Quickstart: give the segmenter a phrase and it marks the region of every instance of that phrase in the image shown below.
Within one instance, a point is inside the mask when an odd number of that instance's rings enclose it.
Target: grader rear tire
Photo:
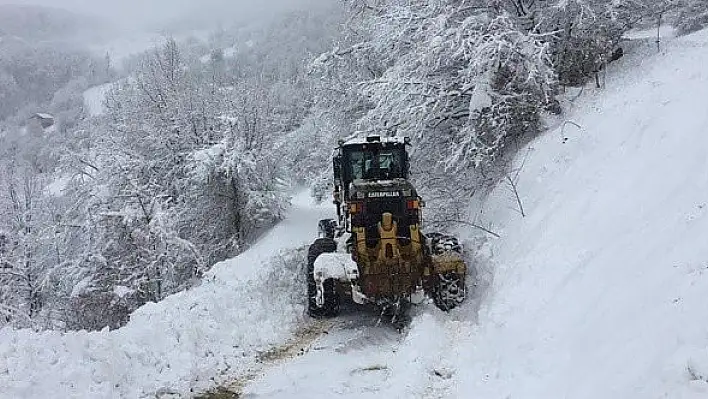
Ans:
[[[439,273],[433,277],[431,296],[435,305],[440,309],[447,312],[457,307],[464,301],[466,296],[465,275],[461,275],[453,271]],[[434,257],[450,255],[457,256],[462,256],[463,249],[456,237],[450,235],[439,233],[430,233],[426,235],[428,243],[429,253]]]
[[[455,308],[463,302],[466,296],[466,289],[464,279],[458,273],[452,272],[437,274],[433,295],[433,301],[438,308],[446,312]]]

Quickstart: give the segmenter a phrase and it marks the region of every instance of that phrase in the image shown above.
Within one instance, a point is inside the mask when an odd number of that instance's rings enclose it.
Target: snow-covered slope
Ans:
[[[231,260],[215,265],[199,287],[174,295],[159,303],[146,305],[133,314],[128,325],[118,330],[92,333],[80,332],[65,334],[54,332],[35,333],[25,330],[0,329],[0,398],[135,398],[168,395],[187,396],[191,389],[206,389],[221,381],[228,381],[238,377],[256,363],[257,355],[286,340],[303,321],[304,263],[305,254],[301,247],[316,236],[316,220],[330,213],[329,208],[311,206],[306,195],[295,197],[294,205],[288,217],[248,251]]]
[[[524,164],[517,187],[528,217],[520,218],[507,186],[498,187],[483,217],[496,223],[503,238],[491,244],[495,278],[477,325],[466,338],[457,363],[459,386],[450,392],[459,397],[496,398],[708,398],[708,326],[705,319],[708,294],[708,44],[708,30],[666,42],[660,55],[650,41],[629,48],[631,54],[610,68],[605,88],[581,99],[567,118],[581,127],[568,124],[534,142],[516,161]]]
[[[112,89],[113,83],[109,83],[96,86],[90,88],[83,93],[84,105],[88,112],[89,116],[97,116],[102,115],[105,111],[104,103],[105,103],[107,93]]]
[[[499,185],[483,208],[472,211],[502,235],[481,247],[478,267],[493,279],[475,288],[476,297],[448,315],[430,306],[418,309],[407,335],[394,335],[365,318],[356,323],[340,322],[305,349],[307,353],[290,362],[281,363],[261,375],[250,370],[260,352],[285,341],[302,322],[302,255],[291,262],[271,254],[308,243],[315,234],[314,222],[328,211],[307,206],[301,197],[288,219],[255,247],[234,260],[217,265],[202,286],[139,310],[126,328],[112,332],[59,334],[0,330],[0,398],[69,397],[154,397],[157,392],[187,395],[189,389],[229,380],[254,381],[242,391],[251,397],[274,398],[366,397],[387,398],[654,398],[708,398],[708,324],[705,320],[708,282],[708,31],[666,41],[658,55],[650,38],[628,43],[625,57],[610,66],[604,90],[586,89],[565,117],[569,121],[535,141],[518,156],[518,191],[527,217],[521,217],[509,186]]]
[[[610,66],[604,90],[588,87],[566,116],[568,122],[532,143],[516,160],[519,171],[518,191],[527,217],[522,218],[509,186],[501,184],[482,208],[473,212],[502,236],[487,243],[478,254],[481,272],[492,270],[493,281],[475,288],[479,297],[448,315],[429,307],[419,310],[405,339],[393,344],[374,339],[359,329],[334,331],[313,345],[314,350],[288,365],[277,366],[244,390],[258,398],[369,397],[492,398],[589,398],[708,398],[708,324],[705,319],[708,299],[708,66],[708,31],[666,41],[659,55],[653,40],[640,37],[626,45],[626,57]],[[347,341],[371,341],[368,346],[347,347]]]

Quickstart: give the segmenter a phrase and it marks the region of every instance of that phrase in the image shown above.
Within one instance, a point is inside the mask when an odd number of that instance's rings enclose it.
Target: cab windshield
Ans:
[[[356,180],[360,179],[369,180],[385,180],[399,178],[406,178],[405,173],[405,152],[402,148],[378,149],[354,150],[350,151],[347,158],[350,180]]]

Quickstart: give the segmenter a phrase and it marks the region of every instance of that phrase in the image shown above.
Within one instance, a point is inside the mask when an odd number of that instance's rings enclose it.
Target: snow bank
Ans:
[[[517,188],[528,217],[521,218],[510,198],[509,188],[500,184],[482,215],[503,237],[490,244],[496,271],[489,298],[480,310],[478,332],[470,325],[455,366],[458,383],[447,392],[448,397],[503,398],[708,398],[707,368],[708,332],[705,316],[708,282],[708,82],[708,30],[664,42],[661,55],[650,39],[634,48],[609,71],[605,88],[581,99],[567,118],[581,128],[567,125],[536,140],[518,159],[526,158]]]
[[[268,263],[259,261],[262,271],[241,277],[237,262],[221,263],[201,286],[191,291],[175,295],[158,304],[148,304],[135,313],[126,327],[110,332],[60,334],[55,332],[32,333],[28,331],[0,330],[0,398],[58,397],[87,398],[152,396],[160,392],[188,393],[191,388],[205,388],[213,384],[209,379],[243,372],[254,360],[253,356],[286,338],[303,316],[302,296],[295,292],[298,287],[304,292],[304,286],[294,284],[303,273],[297,268],[304,263],[304,253],[301,249],[296,256],[271,259]]]
[[[51,397],[92,398],[140,398],[172,393],[186,396],[192,389],[201,390],[232,379],[253,365],[257,354],[286,339],[302,320],[304,313],[304,278],[305,252],[302,246],[316,236],[316,219],[325,211],[309,208],[305,198],[300,196],[290,216],[252,248],[237,258],[215,265],[199,287],[174,295],[159,303],[145,305],[133,314],[128,325],[115,331],[62,333],[4,329],[0,330],[0,398],[47,398]],[[276,254],[280,248],[288,249],[281,254]]]

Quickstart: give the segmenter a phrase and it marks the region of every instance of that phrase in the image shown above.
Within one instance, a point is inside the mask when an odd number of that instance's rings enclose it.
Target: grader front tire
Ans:
[[[316,298],[317,294],[317,284],[314,278],[314,264],[316,259],[323,253],[331,253],[336,251],[337,245],[333,239],[329,238],[317,238],[308,249],[307,279],[308,313],[313,317],[334,317],[339,314],[340,306],[340,302],[336,287],[336,282],[332,279],[325,280],[323,286],[324,305],[320,307],[317,304]]]

